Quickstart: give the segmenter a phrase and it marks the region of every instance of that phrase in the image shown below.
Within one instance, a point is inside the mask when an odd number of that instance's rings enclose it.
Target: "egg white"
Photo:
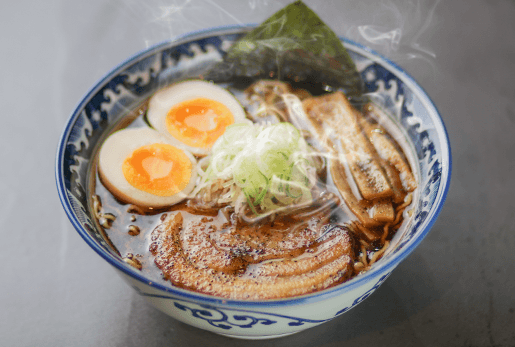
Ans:
[[[100,150],[98,164],[98,170],[102,182],[111,193],[121,201],[149,208],[159,208],[169,206],[178,203],[187,197],[194,187],[197,175],[196,160],[190,152],[173,143],[165,136],[150,128],[132,128],[119,130],[108,137],[103,144]],[[192,163],[192,167],[191,176],[187,185],[183,190],[171,196],[158,196],[141,190],[131,185],[126,179],[123,173],[122,168],[124,160],[132,154],[137,149],[143,146],[154,144],[155,143],[168,144],[183,150]]]
[[[245,111],[237,99],[229,92],[225,89],[212,83],[200,80],[193,80],[177,83],[158,91],[150,99],[147,112],[147,118],[150,124],[159,132],[166,135],[174,144],[183,146],[196,155],[200,156],[204,156],[208,154],[210,149],[195,147],[187,145],[174,137],[169,133],[166,124],[166,117],[170,109],[181,102],[197,98],[205,98],[217,101],[225,105],[230,111],[234,118],[234,123],[244,122],[246,118]]]

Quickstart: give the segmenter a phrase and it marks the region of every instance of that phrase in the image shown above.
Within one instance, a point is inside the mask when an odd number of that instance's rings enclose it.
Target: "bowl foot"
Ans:
[[[271,335],[258,335],[254,336],[250,335],[235,335],[222,333],[218,333],[216,334],[222,335],[228,337],[240,339],[254,340],[258,340],[271,339],[283,337],[295,334],[296,333],[301,332],[299,331],[295,332],[281,334]]]

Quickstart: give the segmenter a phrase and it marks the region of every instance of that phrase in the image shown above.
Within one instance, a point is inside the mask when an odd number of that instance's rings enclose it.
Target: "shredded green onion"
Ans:
[[[225,195],[230,197],[233,203],[242,198],[247,201],[248,206],[255,215],[265,214],[287,206],[309,202],[312,198],[311,191],[316,181],[316,170],[311,153],[311,149],[299,132],[291,123],[278,123],[271,125],[255,124],[250,122],[234,124],[228,127],[223,135],[214,144],[210,155],[207,159],[209,163],[200,173],[200,181],[193,193],[197,193],[203,189],[209,189],[214,182],[223,181],[223,188],[229,188],[229,193]]]

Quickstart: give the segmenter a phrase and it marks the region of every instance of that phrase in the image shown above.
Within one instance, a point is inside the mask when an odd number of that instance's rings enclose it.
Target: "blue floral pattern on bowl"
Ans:
[[[244,328],[252,328],[255,324],[268,325],[272,325],[280,322],[289,326],[301,326],[305,324],[317,325],[330,320],[335,317],[319,320],[296,317],[286,315],[263,312],[252,310],[233,309],[229,308],[222,309],[216,306],[205,304],[200,305],[190,300],[186,300],[171,296],[151,294],[140,291],[138,287],[132,287],[142,296],[172,300],[175,307],[183,311],[188,312],[195,318],[206,321],[211,326],[224,330],[229,330],[235,327]],[[348,311],[369,297],[388,277],[391,273],[387,273],[376,282],[374,286],[353,301],[351,305],[343,308],[337,311],[334,316],[340,315]]]

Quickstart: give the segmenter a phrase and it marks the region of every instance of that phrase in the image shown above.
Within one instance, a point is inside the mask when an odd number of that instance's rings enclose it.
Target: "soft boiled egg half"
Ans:
[[[195,185],[196,175],[196,161],[191,153],[176,146],[165,136],[150,128],[130,128],[117,131],[110,135],[102,145],[99,155],[99,174],[102,182],[114,196],[125,202],[148,208],[159,208],[172,205],[186,198]]]
[[[151,97],[147,112],[147,118],[150,124],[158,131],[169,136],[173,143],[184,146],[194,154],[200,156],[207,155],[215,141],[225,132],[226,127],[232,124],[245,121],[245,112],[240,104],[231,93],[221,87],[209,82],[198,80],[192,80],[178,83],[162,89]]]

